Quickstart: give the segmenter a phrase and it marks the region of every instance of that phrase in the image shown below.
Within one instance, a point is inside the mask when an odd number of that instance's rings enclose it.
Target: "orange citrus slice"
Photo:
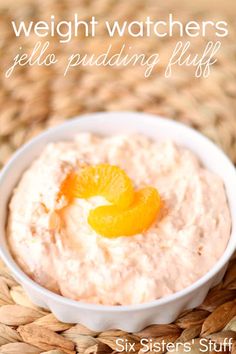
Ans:
[[[90,211],[88,218],[88,222],[95,231],[100,234],[107,237],[130,236],[140,233],[148,229],[157,217],[161,207],[161,200],[159,194],[155,188],[151,187],[145,187],[135,193],[134,203],[125,210],[116,205],[107,205],[98,207]]]
[[[66,178],[61,187],[61,193],[65,195],[68,199],[77,198],[89,198],[95,196],[102,196],[107,199],[111,203],[123,208],[127,208],[133,201],[134,197],[134,188],[131,180],[122,169],[117,166],[106,164],[100,164],[93,166],[85,166],[78,174],[72,173]]]

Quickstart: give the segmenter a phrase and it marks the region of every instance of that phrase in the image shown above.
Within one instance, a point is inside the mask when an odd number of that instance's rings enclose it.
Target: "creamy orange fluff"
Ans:
[[[141,135],[123,135],[104,138],[84,133],[77,136],[74,141],[49,144],[38,158],[24,174],[14,192],[9,206],[8,239],[11,252],[23,270],[38,283],[51,290],[80,301],[110,305],[143,303],[168,295],[184,288],[198,279],[210,269],[224,252],[230,235],[231,221],[224,186],[221,179],[203,167],[194,154],[187,149],[177,146],[171,141],[154,142]],[[158,219],[145,231],[130,237],[107,238],[97,234],[88,222],[89,213],[97,208],[112,205],[104,196],[77,198],[70,202],[60,194],[61,186],[66,177],[78,166],[104,164],[117,165],[125,171],[133,182],[137,191],[150,185],[159,191],[164,206]]]

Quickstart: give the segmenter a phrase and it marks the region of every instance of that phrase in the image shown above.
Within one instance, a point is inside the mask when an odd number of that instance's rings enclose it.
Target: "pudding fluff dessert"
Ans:
[[[44,287],[62,295],[82,302],[110,305],[123,305],[145,303],[176,292],[190,285],[211,269],[223,253],[230,237],[231,221],[224,185],[220,178],[206,169],[192,152],[168,140],[155,142],[142,135],[120,135],[108,137],[101,137],[87,133],[80,133],[73,141],[49,143],[38,157],[23,175],[13,194],[9,207],[9,215],[7,229],[9,247],[17,263],[31,278]],[[76,178],[76,185],[71,187],[75,179],[69,177],[83,174],[83,179]]]

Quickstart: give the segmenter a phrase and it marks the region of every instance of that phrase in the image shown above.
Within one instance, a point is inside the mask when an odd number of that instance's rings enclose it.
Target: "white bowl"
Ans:
[[[192,129],[170,120],[142,113],[120,112],[113,113],[101,113],[91,114],[68,121],[62,125],[51,129],[34,139],[17,151],[2,171],[0,179],[0,255],[16,279],[23,287],[35,304],[49,309],[60,321],[72,323],[80,323],[96,331],[102,331],[107,329],[116,328],[131,332],[137,331],[151,324],[171,322],[184,310],[198,306],[203,300],[210,288],[218,283],[224,275],[228,262],[236,247],[236,174],[234,166],[219,148],[206,138]],[[232,232],[227,248],[222,256],[210,271],[190,286],[169,296],[144,304],[124,306],[109,306],[90,304],[75,301],[56,294],[42,287],[29,278],[18,266],[14,261],[7,247],[5,230],[7,217],[8,203],[14,188],[24,171],[41,152],[44,147],[48,142],[64,140],[70,140],[78,132],[90,132],[105,135],[111,135],[119,133],[141,133],[155,140],[170,138],[178,144],[186,147],[193,151],[207,168],[221,177],[224,181],[232,219]]]

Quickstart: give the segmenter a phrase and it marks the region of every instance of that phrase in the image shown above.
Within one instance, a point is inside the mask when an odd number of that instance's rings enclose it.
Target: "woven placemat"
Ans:
[[[217,63],[212,69],[210,77],[206,79],[194,79],[191,67],[179,67],[171,78],[165,79],[161,71],[145,78],[140,67],[99,68],[85,67],[71,71],[68,76],[64,77],[60,66],[50,67],[24,67],[15,70],[14,74],[8,79],[2,74],[0,80],[0,167],[2,167],[14,151],[25,142],[45,129],[78,114],[96,111],[127,110],[143,111],[163,115],[186,123],[201,131],[222,147],[232,160],[236,164],[236,46],[235,42],[236,34],[235,16],[236,6],[234,1],[200,1],[190,5],[188,1],[181,2],[174,0],[165,1],[147,0],[123,0],[119,1],[107,0],[60,0],[43,0],[39,1],[21,0],[0,0],[0,46],[1,50],[0,67],[5,71],[20,45],[29,50],[34,46],[36,39],[32,34],[27,38],[15,38],[10,24],[10,20],[33,20],[48,19],[52,13],[60,20],[68,18],[77,11],[83,20],[95,15],[101,20],[140,20],[151,14],[159,18],[165,18],[170,11],[180,20],[215,18],[228,19],[230,35],[222,40],[222,49]],[[199,353],[199,338],[202,336],[221,344],[225,338],[236,338],[236,259],[231,262],[223,282],[210,292],[202,305],[198,308],[183,314],[171,325],[153,325],[139,333],[130,334],[117,330],[96,333],[78,325],[60,323],[49,313],[34,306],[27,297],[21,286],[16,283],[3,264],[0,269],[0,353],[13,354],[28,354],[45,353],[52,354],[75,353],[116,353],[116,339],[120,337],[136,343],[136,353],[140,353],[140,338],[145,337],[167,342],[186,341],[197,338],[192,347],[193,353]],[[177,39],[165,37],[163,40],[152,38],[127,38],[110,40],[117,49],[124,42],[145,53],[159,52],[162,57],[162,69],[166,64],[170,48]],[[98,37],[83,39],[82,43],[77,39],[65,45],[59,45],[57,37],[50,39],[51,48],[61,58],[82,48],[84,52],[98,53],[106,47],[109,41],[101,28]],[[202,38],[194,38],[194,48],[196,52],[202,50]],[[212,40],[211,34],[203,41]],[[235,343],[232,350],[236,353]]]

